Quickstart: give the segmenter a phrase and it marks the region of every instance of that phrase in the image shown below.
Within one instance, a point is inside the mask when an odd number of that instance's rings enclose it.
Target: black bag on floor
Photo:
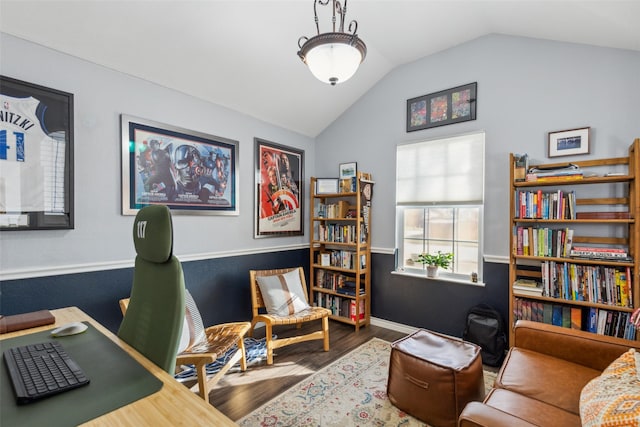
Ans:
[[[463,335],[463,340],[478,344],[482,349],[481,354],[483,363],[490,366],[500,366],[504,358],[507,342],[502,317],[498,311],[492,307],[486,304],[480,304],[473,307],[468,311],[466,326]]]

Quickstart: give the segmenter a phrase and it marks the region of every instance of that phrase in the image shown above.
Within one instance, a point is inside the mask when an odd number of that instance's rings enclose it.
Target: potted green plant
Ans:
[[[419,255],[416,261],[423,264],[427,267],[427,277],[436,277],[438,269],[438,267],[444,268],[444,269],[448,268],[453,261],[453,253],[438,251],[436,254],[423,253]]]

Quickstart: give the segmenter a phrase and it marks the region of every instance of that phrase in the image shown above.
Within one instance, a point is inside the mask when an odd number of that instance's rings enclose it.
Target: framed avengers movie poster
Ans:
[[[300,235],[304,234],[303,206],[304,198],[303,192],[304,184],[304,151],[260,139],[254,137],[256,166],[255,175],[255,214],[256,218],[255,227],[255,238]]]
[[[133,215],[144,206],[159,204],[168,206],[174,214],[218,215],[238,215],[238,142],[228,139],[189,130],[127,115],[121,115],[122,145],[122,215]]]
[[[73,94],[4,76],[0,77],[0,231],[23,230],[74,229],[74,173],[73,164],[74,142],[74,99]]]

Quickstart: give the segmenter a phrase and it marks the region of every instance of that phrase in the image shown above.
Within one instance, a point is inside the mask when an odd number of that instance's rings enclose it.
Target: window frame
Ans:
[[[477,131],[465,135],[480,135],[482,139],[483,165],[482,172],[483,176],[482,195],[482,201],[464,202],[428,202],[398,203],[396,199],[395,209],[396,224],[395,235],[396,241],[394,273],[415,276],[432,280],[479,284],[483,284],[484,236],[484,220],[485,190],[484,186],[486,159],[485,153],[486,143],[486,135],[484,131]],[[426,266],[417,263],[413,266],[404,265],[407,257],[404,253],[405,247],[405,211],[411,209],[430,209],[433,208],[478,208],[477,253],[477,277],[473,278],[473,274],[453,272],[449,269],[445,270],[440,268],[436,278],[428,278],[426,274]],[[456,262],[457,252],[456,248],[461,240],[456,238],[456,228],[459,220],[454,216],[451,244],[453,248],[454,258],[454,263]],[[452,135],[432,139],[410,142],[402,145],[420,144],[432,141],[441,141],[466,136],[464,135]],[[426,221],[423,228],[423,236],[417,240],[422,240],[423,245],[430,240],[439,240],[434,238],[428,239]],[[396,182],[398,182],[398,171],[397,148],[396,151]]]
[[[455,204],[446,205],[425,205],[403,206],[396,206],[396,237],[397,241],[396,248],[396,259],[395,272],[423,276],[426,278],[426,266],[416,263],[413,267],[405,265],[404,259],[409,258],[404,255],[405,238],[404,221],[405,211],[409,209],[450,208],[456,209],[461,208],[478,208],[478,222],[479,226],[477,243],[478,247],[477,254],[477,278],[478,282],[482,282],[483,274],[483,241],[484,205],[474,204],[465,205]],[[471,281],[471,274],[454,272],[449,269],[444,269],[440,268],[436,280]],[[450,241],[455,255],[455,245],[466,240],[456,239],[455,230]],[[415,238],[423,242],[430,241],[439,239],[429,239],[425,234],[420,238]],[[457,262],[454,254],[454,264]],[[456,221],[454,221],[454,227],[456,227]]]

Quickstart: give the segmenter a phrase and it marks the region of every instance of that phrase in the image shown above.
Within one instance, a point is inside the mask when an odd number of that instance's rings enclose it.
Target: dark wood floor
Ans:
[[[321,340],[300,343],[277,349],[273,365],[267,366],[266,362],[252,366],[244,373],[230,373],[216,384],[210,394],[210,401],[216,408],[233,420],[239,419],[291,387],[306,377],[314,373],[370,339],[376,337],[392,342],[406,335],[405,333],[370,325],[361,329],[356,333],[353,326],[330,320],[330,352],[323,352]],[[290,336],[301,332],[292,327],[275,328],[274,333],[281,337]],[[302,331],[320,330],[320,322],[304,325]],[[264,328],[256,331],[254,337],[259,338],[264,337]]]

